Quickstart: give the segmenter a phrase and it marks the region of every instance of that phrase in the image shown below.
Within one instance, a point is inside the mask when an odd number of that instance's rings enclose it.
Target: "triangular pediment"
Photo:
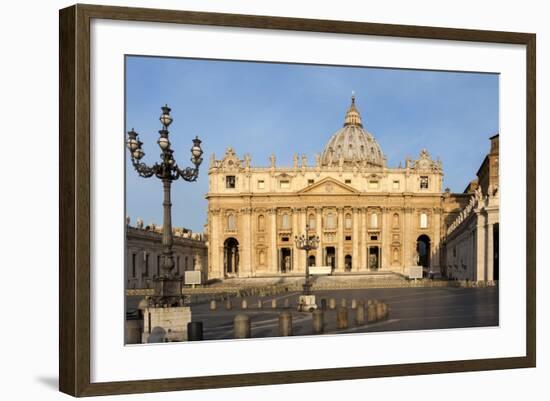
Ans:
[[[356,194],[361,193],[352,187],[341,182],[333,178],[327,177],[318,182],[311,185],[299,191],[298,190],[298,194],[311,195],[331,195],[352,194]]]

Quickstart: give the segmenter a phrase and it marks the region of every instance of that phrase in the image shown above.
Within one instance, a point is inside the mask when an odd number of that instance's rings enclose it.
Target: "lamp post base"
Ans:
[[[160,277],[156,277],[153,282],[154,286],[154,294],[150,299],[150,305],[163,307],[164,306],[174,307],[179,306],[185,306],[185,299],[182,293],[183,278],[179,277],[166,277],[162,276]]]

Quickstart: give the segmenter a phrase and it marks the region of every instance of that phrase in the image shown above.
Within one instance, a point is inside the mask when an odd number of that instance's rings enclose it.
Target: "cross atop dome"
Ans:
[[[352,91],[351,102],[351,104],[346,114],[344,123],[344,127],[347,126],[353,125],[357,126],[362,127],[362,123],[360,114],[358,110],[355,105],[355,93],[356,92]]]

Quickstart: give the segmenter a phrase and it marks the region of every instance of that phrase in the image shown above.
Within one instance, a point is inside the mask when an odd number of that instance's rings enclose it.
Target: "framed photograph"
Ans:
[[[75,396],[88,396],[534,367],[536,359],[535,270],[535,34],[86,5],[75,5],[60,11],[60,391]]]

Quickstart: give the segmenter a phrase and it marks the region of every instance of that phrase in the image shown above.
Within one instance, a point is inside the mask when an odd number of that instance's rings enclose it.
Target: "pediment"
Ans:
[[[328,177],[318,182],[307,187],[299,191],[298,194],[311,195],[333,195],[352,194],[356,194],[361,193],[352,187],[332,178]]]

